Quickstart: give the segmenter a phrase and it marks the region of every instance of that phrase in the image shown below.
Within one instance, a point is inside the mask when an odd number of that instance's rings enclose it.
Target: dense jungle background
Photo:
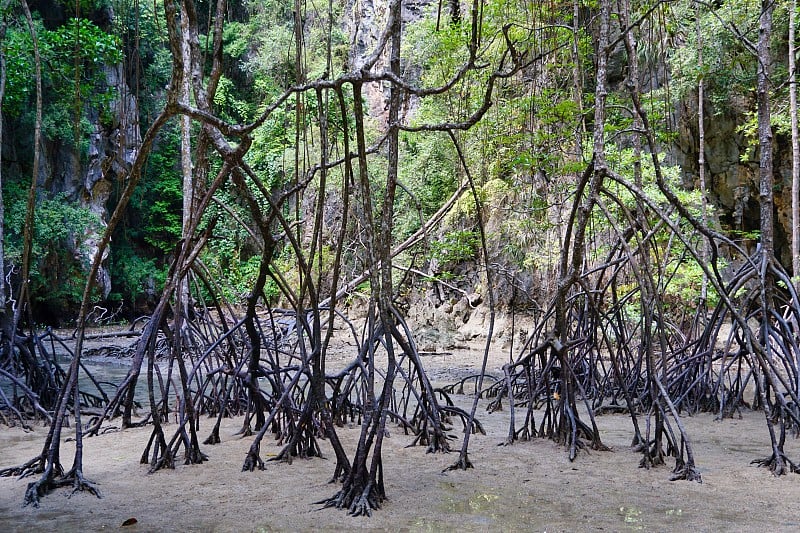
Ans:
[[[542,437],[562,445],[570,462],[587,450],[607,450],[595,417],[610,413],[624,414],[641,468],[672,463],[673,480],[702,481],[683,416],[709,412],[719,420],[759,412],[770,443],[754,461],[777,476],[799,471],[785,444],[800,432],[800,163],[795,74],[795,1],[582,1],[258,1],[0,0],[0,273],[0,423],[26,427],[44,421],[49,429],[40,454],[0,474],[32,478],[23,501],[32,505],[61,485],[100,494],[84,473],[83,439],[117,428],[147,427],[151,433],[140,459],[152,471],[205,462],[228,418],[238,419],[240,437],[250,439],[242,470],[264,469],[264,436],[280,444],[273,462],[330,454],[334,487],[320,505],[369,516],[387,499],[382,448],[390,427],[398,427],[429,452],[455,452],[448,470],[471,469],[470,436],[484,431],[477,405],[508,412],[506,444]],[[424,358],[448,354],[478,341],[484,348],[473,368],[445,383],[430,377]],[[124,357],[127,373],[113,384],[94,374],[85,357]],[[62,467],[63,431],[74,434],[73,467]],[[499,372],[486,372],[495,351],[505,354]],[[354,441],[339,438],[348,423],[361,431]]]

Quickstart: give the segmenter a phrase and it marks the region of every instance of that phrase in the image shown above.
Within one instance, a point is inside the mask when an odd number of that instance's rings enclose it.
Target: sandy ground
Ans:
[[[226,420],[221,431],[222,444],[202,447],[211,459],[207,463],[151,474],[138,462],[150,432],[148,428],[109,433],[86,440],[85,474],[102,490],[102,499],[63,488],[45,497],[39,509],[21,506],[28,480],[0,478],[0,531],[93,531],[119,529],[124,520],[135,517],[138,524],[121,528],[132,531],[296,531],[321,530],[462,531],[686,531],[800,531],[800,475],[773,477],[768,470],[749,465],[751,460],[770,454],[763,414],[746,412],[740,418],[716,422],[710,414],[683,419],[693,441],[703,483],[668,481],[673,464],[649,471],[638,468],[639,456],[629,449],[632,432],[629,418],[613,414],[598,418],[603,440],[614,451],[583,453],[571,464],[562,448],[542,438],[500,447],[508,428],[508,412],[488,413],[478,410],[488,434],[473,436],[470,447],[474,470],[441,472],[457,459],[457,454],[426,454],[424,447],[406,448],[412,438],[394,427],[385,447],[384,466],[389,500],[370,518],[351,518],[343,510],[323,509],[313,503],[334,494],[338,487],[328,483],[334,464],[326,459],[295,460],[292,464],[269,463],[264,471],[240,472],[251,439],[234,436],[242,421]],[[0,467],[23,463],[40,452],[46,427],[27,433],[19,428],[0,428]],[[446,377],[470,372],[479,359],[475,351],[425,358],[437,376]],[[347,447],[352,454],[358,428],[340,430]],[[791,438],[786,445],[789,456],[800,461],[800,441]],[[72,444],[68,441],[61,450],[66,469],[72,464]],[[279,449],[269,444],[262,447],[262,457],[273,455]],[[199,433],[204,439],[213,423],[207,420]],[[489,368],[498,365],[499,355]]]

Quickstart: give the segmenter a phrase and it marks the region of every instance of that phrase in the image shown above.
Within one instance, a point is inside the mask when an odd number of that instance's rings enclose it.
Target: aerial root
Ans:
[[[517,431],[514,436],[513,440],[518,440],[524,442],[532,440],[538,436],[537,432],[534,427],[533,429],[526,426]]]
[[[448,438],[446,436],[440,439],[437,439],[430,444],[426,450],[426,453],[449,453],[451,450]]]
[[[185,464],[200,464],[209,460],[209,456],[205,452],[197,451],[190,455],[192,456],[186,459]]]
[[[149,462],[150,466],[148,473],[154,473],[162,469],[175,469],[175,456],[172,451],[166,450],[162,456],[154,460]],[[143,459],[142,463],[144,464],[149,463],[143,455]]]
[[[426,453],[449,453],[451,450],[449,441],[455,437],[446,433],[423,429],[418,432],[416,436],[410,444],[405,447],[409,448],[422,445],[427,445]]]
[[[85,491],[99,498],[102,498],[100,491],[96,486],[96,483],[86,479],[80,470],[79,470],[71,474],[75,478],[72,480],[73,486],[72,494]],[[69,474],[68,474],[65,479],[69,479]]]
[[[702,478],[700,473],[695,466],[691,466],[686,465],[674,471],[672,476],[670,476],[670,481],[682,480],[691,481],[695,481],[702,484]]]
[[[642,443],[634,447],[634,451],[642,453],[642,457],[639,464],[640,468],[649,469],[653,467],[661,466],[665,464],[665,456],[663,451],[660,446],[653,444],[652,445],[646,442],[642,442]]]
[[[52,490],[56,488],[50,480],[43,480],[41,479],[37,481],[29,483],[26,491],[23,504],[24,506],[31,505],[36,508],[38,508],[41,497],[45,495]]]
[[[334,507],[338,509],[347,509],[349,515],[354,516],[362,516],[371,517],[374,510],[380,509],[382,500],[387,499],[378,492],[373,483],[368,483],[364,488],[360,490],[356,487],[344,487],[333,496],[314,503],[327,508]]]
[[[332,476],[328,483],[342,483],[346,480],[348,475],[350,474],[350,470],[349,466],[342,465],[338,460]]]
[[[212,445],[219,444],[221,441],[219,434],[218,427],[216,427],[207,438],[203,442],[204,445]]]
[[[72,495],[78,492],[87,492],[99,498],[102,497],[100,492],[95,483],[85,478],[81,470],[73,470],[60,477],[45,476],[37,481],[29,483],[26,491],[23,504],[24,506],[31,505],[38,509],[41,497],[58,488],[70,485],[74,486],[73,487]]]
[[[260,471],[265,469],[265,465],[264,461],[260,457],[258,451],[251,450],[248,453],[242,467],[242,471],[248,471],[253,472],[257,467]]]
[[[19,466],[4,468],[6,469],[0,469],[0,477],[16,477],[23,478],[42,473],[44,472],[44,462],[41,456],[38,456]]]
[[[322,505],[322,508],[330,508],[332,507],[341,508],[341,502],[343,499],[343,495],[344,489],[342,489],[333,496],[325,499],[314,502],[314,505]]]
[[[372,491],[370,483],[362,492],[358,498],[353,501],[348,510],[348,514],[352,516],[364,516],[371,517],[372,511],[380,508],[381,499]]]
[[[789,473],[800,473],[800,468],[793,462],[782,452],[775,452],[770,456],[765,458],[752,460],[750,464],[755,464],[760,467],[766,467],[776,476],[783,475]]]
[[[509,435],[502,441],[498,443],[498,446],[510,446],[514,444],[517,439],[518,432],[516,432],[512,435]]]
[[[453,464],[443,470],[443,472],[458,470],[465,470],[474,468],[474,466],[468,457],[468,454],[462,453],[457,461]]]
[[[201,464],[209,459],[208,455],[204,453],[198,449],[190,449],[192,450],[187,450],[184,456],[185,461],[184,462],[185,465],[196,464]]]
[[[670,478],[670,481],[684,480],[689,481],[695,481],[702,484],[702,478],[700,472],[693,463],[688,463],[677,457],[675,467],[673,470],[673,474]]]

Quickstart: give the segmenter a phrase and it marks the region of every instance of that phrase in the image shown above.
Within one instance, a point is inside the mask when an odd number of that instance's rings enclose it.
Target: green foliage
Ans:
[[[35,85],[31,83],[33,70],[32,45],[29,34],[21,29],[13,26],[9,26],[4,41],[0,45],[6,61],[6,84],[3,102],[3,113],[12,117],[18,116],[25,108],[30,96],[35,91]]]
[[[76,2],[81,12],[86,13],[91,12],[109,4],[109,0],[78,0],[78,2],[71,0],[56,0],[56,3],[66,8],[74,11],[76,7]]]
[[[251,120],[254,116],[254,107],[248,102],[238,97],[239,92],[233,81],[224,76],[220,78],[217,90],[214,96],[213,102],[223,118],[229,118],[236,122],[243,122]]]
[[[247,230],[216,203],[212,203],[206,212],[203,227],[211,218],[217,221],[207,247],[201,254],[201,259],[212,275],[222,297],[231,302],[242,302],[251,292],[256,280],[261,258],[260,251]],[[250,225],[254,225],[243,201],[237,196],[235,187],[230,185],[214,195],[227,209],[235,213],[236,218]],[[270,297],[275,291],[274,283],[268,278],[264,292]]]
[[[565,210],[574,195],[574,175],[586,167],[593,106],[592,68],[595,53],[589,14],[597,2],[579,2],[581,21],[588,26],[572,34],[573,2],[526,3],[509,0],[490,0],[482,5],[477,67],[445,93],[410,99],[404,121],[420,124],[466,120],[483,104],[483,89],[490,75],[509,66],[499,60],[510,40],[518,53],[546,56],[512,77],[497,79],[491,106],[478,124],[455,133],[485,210],[478,214],[471,193],[465,193],[447,218],[444,237],[431,245],[431,255],[451,274],[459,263],[473,261],[479,249],[475,225],[478,215],[485,221],[491,254],[516,270],[550,269]],[[48,31],[37,21],[45,69],[45,136],[73,143],[75,118],[82,136],[90,127],[85,115],[104,108],[112,96],[105,86],[103,68],[126,57],[126,78],[139,84],[141,123],[161,107],[173,66],[158,5],[145,3],[132,6],[114,3],[114,37],[83,18]],[[670,62],[669,84],[641,96],[652,123],[665,123],[673,112],[672,97],[689,95],[703,77],[714,112],[723,112],[733,99],[753,94],[755,60],[725,25],[731,22],[752,38],[758,4],[752,0],[699,5],[704,65],[699,67],[694,31],[695,4],[671,4],[639,20],[650,4],[632,5],[638,30],[654,39],[640,39],[641,63],[660,76],[665,52]],[[276,95],[297,82],[293,3],[285,0],[250,0],[227,19],[223,38],[225,69],[212,103],[225,121],[245,122],[260,114]],[[111,260],[115,297],[136,301],[162,281],[167,264],[181,233],[181,185],[178,129],[170,124],[158,138],[122,228],[115,234]],[[394,238],[401,241],[442,205],[466,177],[450,139],[441,133],[401,133],[400,179],[406,190],[398,193]],[[286,100],[252,136],[252,146],[245,159],[273,195],[296,183],[295,159],[302,173],[318,161],[319,103],[313,91]],[[431,87],[450,81],[469,55],[468,44],[472,29],[467,16],[461,22],[430,16],[404,25],[403,61],[414,85]],[[227,297],[238,301],[250,292],[261,259],[253,239],[224,211],[214,208],[206,216],[222,215],[203,259]],[[348,70],[349,42],[342,23],[345,3],[303,5],[302,76],[307,80]],[[3,111],[29,125],[33,98],[31,41],[25,26],[14,20],[2,45],[10,73]],[[607,112],[608,161],[614,171],[633,180],[633,152],[615,147],[629,144],[633,124],[628,96],[611,91]],[[687,302],[703,276],[664,230],[657,235],[653,260],[677,268],[663,294]],[[47,243],[65,241],[56,221],[68,218],[76,228],[77,217],[43,202],[42,228],[37,230],[37,253],[47,255]],[[345,120],[352,136],[352,116],[341,117],[337,100],[330,94],[328,114],[331,157],[343,157],[341,137]],[[593,212],[591,237],[599,243],[589,261],[601,259],[613,230],[609,220],[597,210]],[[386,166],[385,150],[370,155],[368,172],[374,185],[374,206],[381,203]],[[668,179],[681,200],[696,215],[700,209],[700,193],[679,188],[678,169],[667,167]],[[249,225],[248,210],[232,186],[218,191],[215,196]],[[284,274],[290,284],[299,284],[295,257],[284,249],[272,266]],[[644,190],[658,206],[668,205],[653,183],[652,163],[643,159]],[[779,103],[773,107],[777,133],[781,135],[788,113]],[[622,209],[608,201],[609,214],[620,227],[629,227]],[[621,45],[614,52],[615,76],[626,75]],[[631,210],[638,200],[621,188],[613,190]],[[340,185],[341,169],[331,170],[328,184]],[[90,10],[106,0],[80,0],[84,10]],[[675,131],[656,131],[659,140],[669,142]],[[323,269],[331,267],[331,253],[327,249],[322,258]],[[755,120],[748,120],[739,131],[750,135]],[[367,119],[368,143],[377,138]],[[576,67],[583,86],[572,86]],[[664,27],[655,27],[655,17],[665,16]],[[358,252],[348,251],[348,261],[357,262]],[[266,292],[277,295],[276,286],[270,281]],[[200,35],[201,47],[208,47],[208,36]]]
[[[607,202],[607,210],[618,227],[623,230],[628,228],[635,229],[635,235],[628,241],[632,248],[638,245],[644,237],[643,232],[656,228],[652,243],[650,262],[656,272],[660,274],[661,286],[657,289],[670,312],[680,314],[687,310],[695,310],[699,303],[704,274],[700,265],[687,251],[686,245],[665,225],[656,226],[659,219],[646,205],[621,186],[612,186],[611,190],[633,216],[638,218],[637,207],[647,216],[647,224],[643,227],[633,224],[618,205]],[[696,249],[700,249],[699,237],[687,221],[680,218],[670,207],[666,198],[655,183],[655,174],[652,161],[649,155],[641,160],[642,187],[650,202],[669,215],[674,224]],[[680,185],[680,168],[664,164],[664,154],[660,154],[662,170],[668,186],[685,208],[698,220],[702,215],[702,190],[685,190]],[[631,149],[619,149],[614,145],[607,145],[608,161],[615,171],[633,181],[635,155]],[[611,235],[611,223],[604,213],[596,209],[593,213],[592,224],[595,238],[602,240],[604,235]],[[593,250],[592,259],[599,262],[607,260],[608,246],[600,246]],[[707,303],[714,306],[720,297],[710,283],[707,288]],[[707,220],[714,220],[714,208],[706,205]],[[633,290],[638,288],[631,274],[631,282],[627,285]],[[639,316],[632,311],[630,316]],[[725,265],[720,262],[719,269]]]
[[[292,3],[280,0],[267,0],[263,2],[250,1],[248,8],[251,18],[246,28],[242,28],[240,34],[250,36],[246,47],[242,44],[237,45],[232,35],[226,35],[228,42],[234,43],[231,52],[241,58],[245,48],[255,50],[255,54],[248,54],[245,60],[245,69],[259,77],[267,77],[275,81],[278,87],[290,86],[294,81],[294,40]]]
[[[739,160],[743,163],[753,162],[758,163],[756,149],[759,143],[758,130],[758,116],[756,111],[748,111],[743,114],[743,120],[737,127],[736,131],[744,136],[749,150],[742,150]],[[772,130],[775,134],[784,136],[788,139],[791,135],[791,115],[787,100],[778,100],[771,108],[770,122]]]
[[[203,255],[204,264],[214,273],[225,273],[214,280],[218,285],[222,292],[221,296],[231,302],[242,302],[251,292],[256,280],[260,264],[260,255],[253,255],[249,257],[241,255],[242,249],[235,248],[224,250],[225,246],[212,245]],[[277,291],[273,281],[268,278],[265,288],[265,292],[268,297],[274,297]]]
[[[729,229],[728,232],[734,237],[738,239],[744,240],[748,240],[756,242],[760,239],[761,231],[759,230],[753,230],[747,231],[735,229]]]
[[[64,194],[58,194],[52,197],[39,196],[35,205],[30,284],[31,297],[35,305],[43,304],[55,308],[74,307],[80,303],[85,281],[85,273],[91,253],[89,237],[101,230],[99,218],[93,213],[71,200]],[[17,184],[5,183],[3,192],[6,205],[5,216],[5,260],[7,264],[19,266],[22,260],[23,230],[25,222],[27,190]]]
[[[671,87],[674,97],[683,98],[696,92],[698,81],[702,78],[706,96],[710,103],[709,113],[718,114],[730,111],[732,103],[755,90],[756,57],[729,27],[733,25],[754,43],[757,39],[757,17],[753,16],[761,11],[757,0],[747,0],[717,4],[676,4],[674,12],[677,24],[673,28],[673,39],[682,43],[682,46],[675,46],[668,57],[672,74]],[[699,13],[699,25],[702,41],[702,66],[699,60],[697,43],[698,37],[694,20]]]
[[[181,238],[182,218],[182,184],[179,165],[179,149],[180,141],[177,125],[169,124],[163,128],[151,153],[139,185],[135,190],[124,219],[113,235],[109,264],[113,292],[108,299],[122,299],[129,305],[139,307],[154,303],[152,299],[163,284],[177,244]]]
[[[700,303],[701,290],[704,274],[701,267],[696,261],[689,259],[673,265],[675,273],[663,289],[663,300],[671,312],[679,314],[688,310],[695,311]],[[707,290],[707,300],[706,304],[713,308],[719,301],[719,295],[709,283]],[[725,267],[723,262],[720,267]]]
[[[52,139],[59,139],[71,144],[74,140],[74,123],[77,116],[79,137],[85,137],[89,128],[83,109],[93,109],[102,114],[114,95],[105,84],[104,66],[118,64],[123,59],[119,39],[103,31],[87,19],[73,19],[54,30],[46,30],[38,19],[35,23],[42,63],[44,111],[43,122],[45,135]],[[35,107],[31,103],[35,90],[35,73],[32,38],[26,26],[9,26],[6,38],[2,44],[7,63],[7,82],[3,111],[12,117],[32,112]]]
[[[228,53],[242,61],[243,68],[258,80],[268,78],[276,87],[287,87],[298,82],[295,62],[296,54],[296,40],[294,26],[293,2],[284,0],[268,0],[259,2],[251,1],[249,5],[250,21],[225,33],[226,42],[231,45]],[[318,5],[308,4],[303,11],[303,36],[302,65],[306,79],[314,79],[328,71],[327,59],[329,43],[331,48],[331,77],[347,69],[348,38],[341,29],[343,4],[339,3]],[[332,10],[333,22],[329,21],[328,7]]]
[[[235,21],[228,21],[223,30],[223,35],[224,53],[234,59],[238,59],[244,56],[250,51],[253,38],[253,25]]]
[[[457,162],[455,151],[448,139],[440,134],[429,135],[402,135],[401,146],[405,156],[401,159],[399,172],[400,180],[413,194],[413,198],[406,194],[400,193],[396,210],[398,214],[396,237],[399,241],[417,230],[421,225],[420,216],[425,220],[435,212],[455,191],[458,185],[456,172]]]
[[[144,257],[131,248],[128,242],[113,247],[109,260],[110,275],[112,280],[113,292],[107,297],[111,301],[123,301],[132,306],[146,302],[154,297],[156,288],[162,286],[165,281],[168,265],[164,264],[159,265],[155,257]]]
[[[146,177],[136,191],[132,203],[137,212],[139,233],[138,238],[162,253],[171,254],[181,237],[182,229],[182,179],[179,166],[180,162],[180,139],[177,125],[173,124],[164,128],[159,142],[148,159]]]
[[[287,106],[282,106],[271,114],[265,124],[254,132],[252,145],[246,159],[253,169],[257,171],[270,190],[274,190],[294,180],[294,117],[291,109]]]
[[[459,231],[448,232],[440,239],[430,243],[431,254],[434,259],[437,259],[442,267],[449,265],[451,266],[471,260],[475,258],[480,245],[480,237],[478,233],[474,231],[463,230]]]
[[[168,86],[171,78],[172,70],[172,56],[168,49],[160,48],[153,51],[150,61],[146,67],[142,83],[146,92],[152,96],[142,100],[141,111],[142,115],[153,115],[157,113],[164,104],[163,95],[164,88]]]
[[[172,75],[172,58],[170,50],[166,44],[167,36],[165,25],[158,18],[162,16],[160,12],[154,13],[155,4],[144,2],[138,4],[139,12],[133,10],[130,6],[115,13],[115,28],[122,38],[126,61],[127,80],[132,89],[137,89],[143,97],[139,99],[139,110],[144,125],[163,107],[165,90],[168,86]]]

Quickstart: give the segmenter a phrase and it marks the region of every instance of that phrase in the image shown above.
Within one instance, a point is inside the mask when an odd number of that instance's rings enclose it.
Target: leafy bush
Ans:
[[[83,114],[86,108],[102,113],[115,94],[106,86],[104,68],[108,65],[115,65],[122,60],[121,42],[117,37],[106,33],[89,20],[72,18],[59,28],[47,31],[37,19],[35,23],[42,65],[45,112],[43,118],[45,133],[49,138],[72,142],[74,138],[73,124],[76,116],[80,116],[79,131],[83,137],[88,133],[88,125]],[[35,85],[31,82],[35,72],[32,41],[29,31],[23,26],[10,26],[2,45],[7,64],[7,82],[3,111],[13,117],[32,112],[33,106],[28,105],[34,94]]]
[[[99,217],[88,209],[77,204],[62,193],[49,198],[39,197],[35,206],[29,293],[35,307],[45,306],[53,310],[64,312],[79,305],[84,287],[86,271],[91,254],[89,237],[101,230]],[[19,268],[22,259],[23,231],[26,214],[26,190],[8,183],[3,192],[7,207],[5,213],[5,262],[13,268]]]
[[[446,233],[441,239],[431,242],[431,256],[435,259],[439,261],[441,266],[453,265],[471,260],[475,258],[480,245],[480,236],[476,231],[462,230]]]

